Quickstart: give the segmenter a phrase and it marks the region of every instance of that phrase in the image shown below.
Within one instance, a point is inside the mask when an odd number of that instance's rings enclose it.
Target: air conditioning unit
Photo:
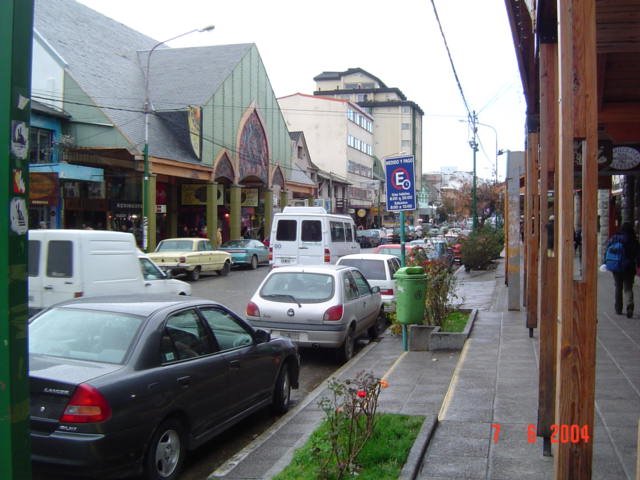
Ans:
[[[305,207],[309,206],[308,203],[308,199],[294,199],[292,200],[292,204],[291,206],[301,207]]]

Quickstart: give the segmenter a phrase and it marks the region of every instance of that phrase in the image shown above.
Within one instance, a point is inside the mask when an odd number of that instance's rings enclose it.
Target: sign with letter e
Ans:
[[[414,167],[414,155],[406,155],[404,156],[390,157],[385,159],[386,191],[386,207],[387,211],[411,211],[416,209],[416,197]]]

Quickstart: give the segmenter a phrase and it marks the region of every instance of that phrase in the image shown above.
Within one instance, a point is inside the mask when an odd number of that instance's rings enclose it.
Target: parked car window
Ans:
[[[260,290],[260,296],[265,299],[278,302],[277,301],[290,303],[292,298],[301,303],[318,303],[326,301],[333,297],[334,293],[334,279],[332,275],[306,272],[277,272],[270,275]]]
[[[278,222],[276,234],[276,240],[281,241],[296,241],[297,220],[279,220]]]
[[[197,314],[193,309],[189,309],[172,316],[167,321],[161,344],[161,357],[163,362],[168,362],[201,356],[212,353],[213,351],[212,343],[206,330],[199,320]]]
[[[348,242],[352,242],[354,238],[353,233],[351,226],[352,225],[346,224],[345,225],[346,241]]]
[[[392,259],[388,259],[388,266],[391,277],[392,278],[394,277],[393,276],[401,266],[400,261],[396,258]]]
[[[301,240],[311,242],[318,242],[322,241],[322,233],[321,222],[318,220],[303,220],[301,226]]]
[[[156,252],[179,251],[192,251],[193,245],[191,240],[162,240],[156,248]]]
[[[213,251],[213,247],[210,241],[206,240],[203,242],[202,242],[204,245],[204,250],[207,251]]]
[[[139,258],[144,279],[147,280],[156,280],[166,278],[163,274],[159,269],[153,262],[146,258]]]
[[[359,295],[358,288],[356,283],[353,277],[350,272],[343,272],[343,289],[345,301],[356,299]]]
[[[69,278],[73,276],[73,242],[65,240],[53,240],[48,242],[47,269],[46,276],[58,278]]]
[[[204,309],[201,312],[212,330],[216,339],[220,350],[226,350],[252,344],[253,340],[251,334],[241,325],[237,321],[232,315],[227,312],[217,309]]]
[[[37,277],[39,274],[40,252],[41,250],[41,242],[36,240],[28,240],[28,276],[32,276]]]
[[[121,313],[59,308],[53,308],[33,320],[29,325],[29,354],[39,354],[65,358],[118,364],[122,364],[141,323],[142,319],[138,317]]]
[[[330,224],[331,234],[331,238],[333,242],[339,242],[337,241],[344,242],[345,240],[345,236],[344,227],[342,222],[337,222],[331,221]]]
[[[366,278],[376,280],[386,280],[386,274],[384,260],[364,259],[341,259],[340,264],[354,267],[361,271]]]
[[[367,281],[360,271],[351,271],[355,282],[357,286],[357,289],[359,293],[359,296],[365,296],[371,294],[371,290],[369,285]]]

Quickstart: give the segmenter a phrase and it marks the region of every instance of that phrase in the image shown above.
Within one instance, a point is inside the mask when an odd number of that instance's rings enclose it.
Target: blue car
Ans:
[[[222,244],[218,249],[228,252],[232,258],[233,266],[241,265],[250,266],[252,270],[257,268],[259,264],[268,264],[269,260],[268,249],[262,242],[252,239],[241,239],[228,241]]]

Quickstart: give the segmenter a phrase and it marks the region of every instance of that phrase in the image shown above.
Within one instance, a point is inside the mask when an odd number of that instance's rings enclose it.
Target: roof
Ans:
[[[147,64],[147,53],[160,42],[136,31],[73,0],[35,0],[34,29],[67,61],[67,71],[83,90],[130,142],[128,148],[142,155],[144,140],[145,75]],[[188,105],[201,106],[214,94],[233,69],[254,44],[240,44],[176,49],[161,45],[153,51],[150,64],[149,96],[154,110],[185,110]],[[164,115],[149,115],[149,154],[157,157],[198,162],[188,141],[188,128],[186,123],[176,130],[176,117]],[[86,99],[66,97],[66,101],[83,101]]]
[[[361,68],[358,67],[354,68],[350,68],[345,71],[340,72],[332,71],[325,71],[313,78],[314,81],[332,80],[338,80],[345,76],[360,73],[365,75],[371,78],[377,82],[380,86],[380,88],[386,88],[386,85],[377,77],[373,75]]]
[[[339,262],[343,260],[354,259],[359,259],[382,260],[386,260],[398,258],[394,255],[377,253],[361,253],[359,254],[353,254],[345,255],[339,258],[338,261]]]
[[[52,117],[63,119],[68,119],[72,117],[69,114],[63,111],[46,104],[40,102],[36,100],[32,99],[31,104],[31,108],[32,112]]]
[[[316,184],[305,172],[302,167],[295,162],[294,161],[291,168],[290,175],[288,181],[295,183],[306,185],[310,185],[315,186]]]

